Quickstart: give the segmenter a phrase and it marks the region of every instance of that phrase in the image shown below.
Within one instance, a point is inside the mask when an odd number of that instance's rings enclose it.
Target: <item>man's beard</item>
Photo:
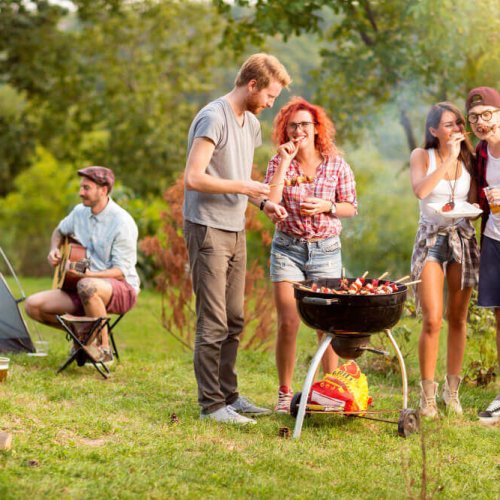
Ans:
[[[253,97],[249,97],[246,103],[246,108],[247,110],[255,115],[258,115],[264,108],[264,106],[259,105],[256,98],[255,100]]]

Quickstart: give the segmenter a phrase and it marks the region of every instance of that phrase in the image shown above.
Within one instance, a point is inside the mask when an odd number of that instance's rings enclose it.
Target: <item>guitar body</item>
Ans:
[[[86,256],[86,249],[80,244],[72,238],[66,237],[63,243],[60,247],[61,259],[60,263],[56,266],[54,275],[52,288],[68,291],[75,291],[77,284],[81,277],[73,271],[84,273],[89,266],[90,263]]]

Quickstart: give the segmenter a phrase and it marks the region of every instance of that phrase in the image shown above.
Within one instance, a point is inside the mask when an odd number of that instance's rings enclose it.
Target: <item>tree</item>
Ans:
[[[16,177],[14,189],[5,197],[0,199],[0,244],[11,258],[15,267],[25,275],[36,276],[46,275],[52,271],[46,259],[48,252],[51,234],[58,223],[78,201],[78,186],[79,180],[71,166],[57,162],[52,155],[39,147],[34,156],[35,160],[32,166],[24,171]]]
[[[21,94],[8,85],[0,85],[0,197],[5,195],[13,188],[16,175],[30,165],[35,145],[33,138],[34,126],[30,119],[28,112],[28,104]]]
[[[0,52],[2,56],[0,60],[0,82],[8,83],[17,90],[23,92],[30,98],[36,96],[47,97],[59,74],[64,71],[65,64],[69,60],[66,43],[67,35],[59,29],[59,24],[65,15],[66,10],[45,0],[0,0]]]
[[[217,82],[212,75],[212,68],[224,65],[228,55],[216,48],[222,33],[222,21],[213,8],[202,2],[155,1],[147,0],[131,2],[125,0],[75,1],[76,11],[63,18],[64,11],[41,1],[32,2],[29,9],[25,7],[25,2],[0,0],[0,28],[6,28],[0,47],[4,57],[0,66],[0,77],[18,90],[24,91],[37,125],[34,137],[59,160],[76,164],[103,164],[112,168],[122,180],[140,194],[151,192],[159,194],[173,174],[184,167],[187,131],[193,116]]]
[[[417,113],[420,118],[421,106],[445,99],[462,102],[469,88],[478,85],[498,86],[500,79],[500,20],[497,1],[483,0],[475,3],[463,2],[423,0],[416,2],[412,0],[309,0],[279,1],[259,0],[254,4],[244,0],[237,0],[233,3],[246,9],[237,11],[238,18],[231,14],[231,2],[224,0],[213,0],[217,7],[230,19],[225,34],[225,42],[237,51],[242,50],[247,43],[263,44],[268,36],[281,36],[286,39],[291,35],[314,34],[322,45],[322,65],[315,73],[318,83],[318,88],[315,100],[328,108],[334,115],[341,135],[354,141],[361,141],[361,131],[368,124],[374,123],[381,108],[388,103],[397,103],[400,122],[405,131],[409,149],[417,146],[411,120]]]

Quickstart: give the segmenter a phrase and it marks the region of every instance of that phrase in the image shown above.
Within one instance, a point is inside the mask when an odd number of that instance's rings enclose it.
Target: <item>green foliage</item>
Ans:
[[[50,237],[57,224],[66,214],[69,208],[77,202],[78,182],[74,170],[69,165],[57,162],[48,152],[42,149],[38,149],[33,166],[21,173],[15,180],[15,189],[4,198],[0,199],[0,229],[1,239],[0,243],[16,268],[26,274],[35,276],[47,274],[50,270],[46,257],[48,253]]]
[[[351,219],[343,219],[342,246],[343,263],[351,276],[361,275],[368,270],[371,276],[377,276],[388,270],[390,278],[398,278],[409,273],[413,241],[418,224],[418,208],[417,201],[411,193],[408,177],[403,173],[395,174],[395,163],[383,159],[375,149],[366,143],[366,150],[346,154],[355,174],[358,199],[358,215]]]
[[[162,213],[167,206],[163,198],[151,196],[138,197],[134,190],[124,185],[121,181],[117,181],[111,194],[113,200],[130,213],[137,225],[139,230],[139,237],[156,234],[160,226]]]
[[[121,1],[75,2],[82,10],[62,19],[62,9],[48,8],[45,2],[34,2],[29,11],[18,5],[25,2],[6,2],[10,5],[0,10],[0,27],[10,25],[0,48],[5,55],[0,66],[0,77],[18,89],[24,90],[32,105],[31,111],[37,118],[36,139],[59,159],[77,164],[103,164],[113,169],[124,183],[133,187],[137,193],[161,193],[171,175],[184,167],[187,130],[193,116],[204,101],[202,96],[213,89],[212,67],[222,66],[226,56],[222,50],[216,50],[220,37],[222,21],[210,7],[201,2],[151,1],[131,2]]]
[[[33,0],[29,2],[22,0],[0,0],[0,52],[2,56],[0,60],[0,81],[9,83],[18,90],[26,92],[29,97],[37,96],[47,97],[58,75],[69,70],[68,62],[72,59],[66,44],[66,36],[59,30],[58,25],[65,13],[65,9],[46,0]]]
[[[485,386],[494,381],[497,374],[497,367],[500,360],[498,361],[495,343],[496,335],[496,323],[493,311],[488,308],[478,307],[477,302],[478,292],[475,289],[469,305],[468,324],[468,350],[474,352],[465,370],[465,382],[472,385]]]
[[[377,123],[379,113],[385,104],[396,102],[402,118],[410,118],[410,123],[403,121],[410,149],[416,146],[411,121],[421,117],[413,112],[422,103],[428,104],[447,99],[462,102],[469,88],[478,85],[498,86],[500,79],[500,56],[498,3],[494,0],[483,0],[479,3],[425,0],[355,1],[274,1],[264,0],[251,4],[244,0],[229,1],[215,0],[214,4],[230,17],[224,41],[238,51],[250,43],[264,44],[269,36],[281,36],[287,41],[291,34],[314,34],[321,47],[322,64],[315,73],[319,85],[315,100],[330,110],[339,124],[340,136],[355,142],[361,139],[360,130],[370,123]],[[228,6],[233,3],[246,8],[243,15],[236,9],[231,12]],[[323,17],[326,10],[331,16]]]
[[[7,194],[13,187],[13,181],[15,177],[19,172],[28,167],[33,153],[35,144],[32,136],[34,127],[30,120],[27,110],[27,102],[23,95],[19,93],[12,87],[8,85],[0,85],[0,196]]]

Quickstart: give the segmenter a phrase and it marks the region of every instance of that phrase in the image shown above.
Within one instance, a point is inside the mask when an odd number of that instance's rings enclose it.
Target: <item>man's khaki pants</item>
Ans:
[[[246,246],[245,231],[235,232],[221,230],[185,221],[184,234],[188,250],[194,291],[196,298],[197,323],[194,356],[194,366],[198,387],[198,400],[203,413],[211,413],[235,401],[238,397],[235,366],[240,334],[243,330],[244,322],[243,310],[246,262]]]

